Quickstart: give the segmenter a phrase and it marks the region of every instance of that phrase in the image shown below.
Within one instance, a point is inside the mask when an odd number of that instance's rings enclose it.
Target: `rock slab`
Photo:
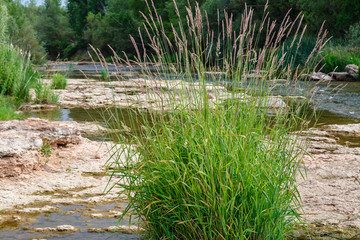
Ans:
[[[69,144],[78,144],[81,140],[80,132],[78,129],[41,119],[30,118],[23,121],[16,120],[3,122],[0,122],[0,177],[12,177],[20,175],[22,173],[31,171],[37,168],[39,164],[39,156],[41,148],[44,146],[44,142],[50,144],[51,148],[65,147]]]

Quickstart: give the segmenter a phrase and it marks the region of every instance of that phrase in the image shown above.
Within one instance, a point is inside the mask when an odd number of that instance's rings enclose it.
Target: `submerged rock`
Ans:
[[[67,233],[73,233],[81,230],[71,225],[60,225],[55,228],[51,227],[38,228],[34,228],[31,230],[35,232],[48,233],[54,233],[58,232]]]
[[[92,228],[88,229],[88,232],[95,233],[109,232],[111,233],[118,232],[128,234],[135,234],[144,231],[144,229],[140,227],[132,225],[130,226],[120,225],[118,226],[111,226],[103,228]]]
[[[353,81],[356,79],[354,78],[346,72],[330,72],[329,74],[334,80],[339,81]]]

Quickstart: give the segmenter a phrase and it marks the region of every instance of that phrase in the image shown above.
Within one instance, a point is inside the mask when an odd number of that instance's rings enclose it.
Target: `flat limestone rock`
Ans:
[[[309,140],[308,155],[303,157],[304,164],[302,167],[305,174],[305,180],[300,175],[297,180],[298,188],[302,201],[303,213],[302,217],[305,222],[324,226],[353,227],[360,232],[360,146],[357,140],[360,135],[360,124],[350,124],[346,125],[331,125],[323,126],[318,129],[314,129],[304,132],[304,136]]]
[[[32,118],[21,121],[17,120],[0,122],[0,177],[12,177],[17,176],[24,172],[30,172],[36,169],[40,163],[39,158],[41,148],[47,143],[50,144],[51,148],[63,147],[74,144],[79,144],[82,138],[78,129],[58,123],[40,119]]]

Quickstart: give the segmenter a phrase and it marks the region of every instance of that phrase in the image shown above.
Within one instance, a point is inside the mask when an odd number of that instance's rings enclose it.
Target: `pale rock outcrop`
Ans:
[[[350,124],[348,125],[330,125],[321,127],[318,129],[312,129],[303,133],[309,141],[308,155],[304,156],[303,172],[306,177],[304,179],[299,176],[298,181],[299,192],[302,199],[302,205],[304,212],[303,219],[305,222],[317,224],[334,225],[342,227],[354,227],[360,230],[360,146],[357,140],[360,135],[360,124]]]
[[[78,144],[81,140],[80,131],[76,128],[45,120],[30,118],[23,121],[16,120],[10,121],[0,122],[0,177],[17,176],[24,172],[28,172],[36,169],[40,162],[39,161],[40,150],[44,145],[45,142],[49,143],[51,147],[65,147],[70,144]]]
[[[360,80],[358,79],[359,77],[359,67],[357,65],[353,64],[350,64],[346,66],[345,69],[348,74],[354,78]]]

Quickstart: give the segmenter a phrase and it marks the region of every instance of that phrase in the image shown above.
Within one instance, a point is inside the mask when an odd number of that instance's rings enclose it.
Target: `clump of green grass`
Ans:
[[[104,69],[103,70],[102,69],[100,73],[101,77],[101,80],[104,80],[109,81],[110,78],[109,77],[108,71]]]
[[[0,43],[0,57],[1,61],[0,66],[0,92],[2,95],[6,95],[14,97],[16,101],[20,102],[29,100],[29,90],[31,85],[36,82],[39,76],[38,72],[34,68],[34,67],[31,63],[29,54],[22,53],[17,49],[6,43]]]
[[[109,160],[108,168],[113,177],[120,177],[115,187],[120,187],[120,194],[125,194],[130,201],[123,215],[129,214],[138,219],[145,232],[144,239],[286,239],[288,233],[299,218],[299,199],[295,179],[299,172],[303,143],[294,131],[304,125],[307,118],[303,113],[304,102],[294,103],[290,108],[274,109],[273,90],[280,86],[274,80],[280,75],[288,81],[281,84],[291,94],[296,92],[297,78],[300,73],[299,66],[292,67],[293,61],[284,62],[285,54],[296,54],[297,50],[279,55],[279,49],[285,49],[282,38],[293,34],[293,45],[299,47],[304,30],[301,26],[301,16],[291,23],[287,15],[280,26],[263,28],[269,20],[264,13],[263,25],[258,28],[252,22],[253,10],[244,10],[241,29],[232,29],[232,18],[225,12],[225,18],[218,21],[218,32],[211,30],[199,6],[188,7],[187,24],[182,23],[179,12],[175,6],[179,21],[178,25],[173,27],[174,42],[170,41],[162,28],[163,24],[153,3],[148,5],[150,15],[145,17],[145,33],[150,42],[150,51],[143,42],[140,48],[132,38],[137,55],[134,62],[124,60],[115,54],[114,63],[136,64],[140,69],[147,87],[148,98],[158,105],[155,109],[167,109],[167,112],[143,112],[141,133],[127,132],[132,136],[126,139],[127,144],[119,145]],[[318,54],[325,41],[326,33],[320,33],[312,50],[301,67],[305,71],[311,71],[309,66],[312,55]],[[219,82],[227,86],[230,82],[233,89],[244,89],[244,91],[231,91],[225,99]],[[257,40],[264,30],[267,41],[260,47]],[[176,90],[170,94],[158,91],[163,85]],[[112,117],[116,126],[122,125],[118,111]],[[160,76],[174,76],[168,81],[159,81]],[[309,90],[307,97],[311,97],[313,92]],[[139,123],[134,121],[130,128]]]
[[[20,119],[24,116],[20,115],[22,114],[16,113],[16,106],[13,104],[14,100],[9,97],[1,96],[0,97],[0,121],[2,121],[14,119]]]
[[[58,102],[58,95],[54,93],[52,89],[41,81],[42,80],[38,80],[38,81],[34,87],[35,91],[35,98],[34,102],[37,103],[43,104],[56,103]]]
[[[61,74],[56,74],[52,76],[51,81],[51,88],[58,89],[65,89],[67,85],[67,80],[65,76]]]

